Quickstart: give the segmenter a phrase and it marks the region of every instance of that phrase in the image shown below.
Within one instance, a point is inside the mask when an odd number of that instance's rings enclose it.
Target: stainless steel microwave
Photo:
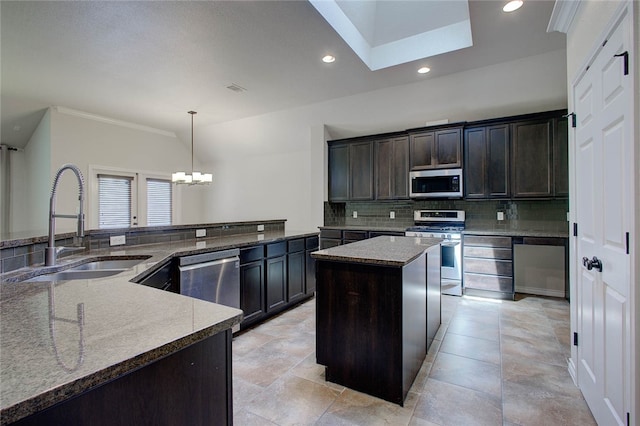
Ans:
[[[461,167],[456,169],[442,169],[414,171],[410,171],[410,198],[463,198],[463,175]]]

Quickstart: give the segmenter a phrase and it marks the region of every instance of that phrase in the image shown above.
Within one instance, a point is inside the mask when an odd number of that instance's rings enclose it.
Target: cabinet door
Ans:
[[[331,145],[328,149],[328,164],[329,168],[328,173],[329,182],[328,195],[329,201],[345,201],[349,199],[349,144],[341,144],[339,145]]]
[[[465,129],[465,139],[464,146],[465,158],[464,183],[465,197],[481,199],[487,197],[487,184],[486,180],[487,172],[487,167],[486,160],[487,154],[486,131],[484,127]]]
[[[376,166],[375,170],[376,182],[376,199],[408,199],[408,193],[409,153],[409,140],[407,136],[382,140],[375,142],[375,154]]]
[[[486,187],[486,193],[489,198],[502,198],[510,196],[510,190],[509,183],[510,179],[509,172],[509,165],[510,161],[509,152],[510,141],[509,132],[509,124],[493,126],[488,127],[486,132],[487,142],[487,164]]]
[[[553,157],[554,181],[554,195],[557,197],[568,197],[569,193],[568,162],[568,120],[565,118],[562,118],[554,120]]]
[[[432,162],[435,168],[444,168],[461,167],[462,165],[461,157],[462,139],[462,132],[460,128],[453,128],[451,129],[439,130],[435,132],[434,141],[434,155],[435,159]]]
[[[551,160],[552,156],[552,128],[550,119],[542,121],[520,122],[511,124],[512,150],[512,197],[519,198],[552,197],[553,193],[552,177],[553,173]]]
[[[241,308],[244,313],[243,324],[247,324],[260,318],[265,313],[264,300],[263,260],[259,260],[247,263],[240,266],[240,276]]]
[[[306,287],[305,291],[307,295],[311,295],[315,292],[316,288],[316,264],[315,259],[311,257],[311,253],[317,250],[317,247],[313,249],[306,250],[305,261],[306,265],[305,269],[306,275]]]
[[[292,302],[303,297],[305,294],[305,251],[298,251],[300,252],[289,253],[287,257],[288,301]]]
[[[424,133],[419,133],[410,135],[410,148],[411,170],[415,170],[433,168],[434,134],[434,132],[426,132]]]
[[[349,159],[350,190],[349,199],[354,200],[373,200],[373,143],[369,141],[350,144]]]
[[[271,312],[285,305],[286,301],[286,255],[266,259],[265,263],[266,265],[266,312]]]

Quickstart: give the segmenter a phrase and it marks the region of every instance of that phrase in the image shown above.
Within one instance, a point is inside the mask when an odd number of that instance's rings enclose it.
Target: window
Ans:
[[[170,175],[161,173],[135,171],[99,166],[89,166],[90,183],[88,193],[89,209],[87,221],[89,227],[96,229],[104,229],[125,228],[139,226],[170,226],[178,221],[176,206],[179,205],[178,199],[179,193],[170,182]]]
[[[131,225],[132,211],[132,184],[133,178],[125,176],[98,175],[99,206],[98,210],[99,214],[99,229],[128,227]]]
[[[171,225],[172,221],[172,181],[147,178],[146,183],[147,181],[147,226],[156,226]]]

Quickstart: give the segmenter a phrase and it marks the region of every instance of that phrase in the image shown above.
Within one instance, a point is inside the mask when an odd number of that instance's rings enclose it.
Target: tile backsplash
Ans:
[[[497,212],[503,212],[505,220],[566,221],[568,209],[568,200],[488,200],[476,201],[454,200],[404,200],[400,201],[376,201],[333,203],[325,202],[324,209],[324,226],[331,226],[409,227],[413,225],[413,211],[426,209],[441,210],[465,210],[467,220],[478,220],[487,221],[496,220]],[[390,212],[394,212],[395,218],[390,219]],[[357,217],[353,218],[353,212],[357,212]]]

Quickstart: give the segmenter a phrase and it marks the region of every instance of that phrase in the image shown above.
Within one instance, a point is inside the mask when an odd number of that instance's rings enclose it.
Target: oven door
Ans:
[[[461,266],[461,240],[449,240],[441,242],[441,276],[442,280],[450,280],[461,281],[462,277]]]

